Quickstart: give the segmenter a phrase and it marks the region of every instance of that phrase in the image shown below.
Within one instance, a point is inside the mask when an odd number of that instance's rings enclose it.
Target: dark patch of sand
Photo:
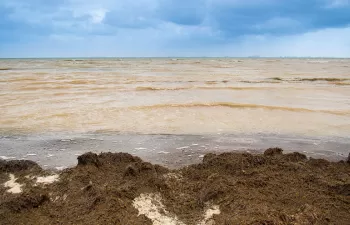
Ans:
[[[0,218],[1,224],[152,224],[150,220],[142,215],[138,216],[138,210],[133,207],[132,201],[143,193],[159,193],[167,210],[186,224],[194,224],[201,219],[205,207],[209,204],[219,205],[222,214],[213,216],[215,224],[349,224],[350,218],[350,162],[331,162],[321,159],[308,159],[305,155],[298,153],[282,154],[282,148],[269,149],[263,154],[234,153],[212,154],[205,155],[202,163],[188,166],[177,170],[172,170],[145,162],[138,158],[126,153],[88,153],[78,157],[78,166],[60,172],[60,181],[47,185],[37,185],[25,176],[43,173],[35,165],[22,160],[23,165],[14,167],[21,170],[8,170],[9,166],[14,162],[0,162]],[[22,194],[9,194],[2,184],[8,180],[8,173],[14,173],[20,183],[25,183]]]

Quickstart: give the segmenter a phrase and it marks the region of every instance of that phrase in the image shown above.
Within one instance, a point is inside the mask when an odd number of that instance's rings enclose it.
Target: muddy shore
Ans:
[[[44,170],[34,162],[26,160],[0,161],[0,224],[168,224],[284,224],[350,224],[350,161],[331,162],[321,159],[309,158],[299,153],[284,154],[280,148],[267,149],[263,154],[238,153],[206,154],[203,158],[203,162],[174,170],[149,163],[127,153],[87,153],[78,157],[78,166],[59,172]]]

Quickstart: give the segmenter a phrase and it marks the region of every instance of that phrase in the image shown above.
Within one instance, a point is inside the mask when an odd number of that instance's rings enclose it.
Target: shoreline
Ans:
[[[61,169],[76,166],[76,157],[90,151],[95,153],[106,152],[117,152],[122,151],[141,158],[154,164],[159,164],[174,169],[201,162],[203,155],[210,153],[237,152],[261,153],[266,149],[273,146],[279,146],[289,151],[287,152],[299,151],[309,157],[318,158],[322,158],[333,161],[345,160],[349,151],[350,139],[335,137],[307,137],[287,135],[261,134],[221,134],[199,135],[185,135],[163,134],[152,135],[148,134],[66,134],[68,135],[34,136],[2,136],[0,143],[0,159],[25,159],[34,161],[44,168],[54,168]]]
[[[254,154],[233,152],[216,154],[211,153],[203,155],[202,162],[175,169],[170,169],[144,161],[140,158],[126,153],[86,153],[78,157],[78,166],[55,172],[42,169],[37,163],[28,160],[0,161],[0,220],[5,224],[65,224],[69,223],[80,224],[163,224],[167,225],[178,224],[345,224],[350,220],[350,161],[330,162],[326,160],[310,158],[298,152],[284,154],[281,148],[269,148],[262,154]]]

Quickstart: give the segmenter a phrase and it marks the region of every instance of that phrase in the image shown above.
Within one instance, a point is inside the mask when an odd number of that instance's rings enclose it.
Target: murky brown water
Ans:
[[[160,133],[181,134],[254,133],[263,132],[281,134],[293,134],[317,136],[347,136],[350,132],[350,60],[342,59],[168,59],[97,59],[75,60],[52,59],[48,60],[0,60],[0,82],[1,132],[8,133],[76,132],[113,131],[125,133],[138,133],[151,134]]]
[[[172,167],[177,167],[200,161],[202,155],[208,152],[217,152],[254,149],[261,150],[273,146],[278,146],[290,151],[299,151],[313,157],[324,157],[334,160],[344,159],[348,154],[350,143],[350,60],[340,59],[158,59],[101,59],[67,60],[62,59],[32,60],[0,60],[0,159],[32,159],[47,167],[62,167],[74,165],[77,156],[85,152],[122,151],[137,155],[154,163],[158,163]]]

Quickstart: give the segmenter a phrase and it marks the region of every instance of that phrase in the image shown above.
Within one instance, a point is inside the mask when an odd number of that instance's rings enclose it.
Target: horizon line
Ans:
[[[84,57],[75,56],[73,57],[0,57],[0,60],[9,59],[132,59],[143,58],[147,59],[158,58],[170,58],[174,59],[195,58],[229,58],[256,59],[262,58],[285,59],[298,59],[296,58],[305,59],[350,59],[350,57],[342,57],[320,56],[134,56],[105,56],[107,57],[102,56]]]

